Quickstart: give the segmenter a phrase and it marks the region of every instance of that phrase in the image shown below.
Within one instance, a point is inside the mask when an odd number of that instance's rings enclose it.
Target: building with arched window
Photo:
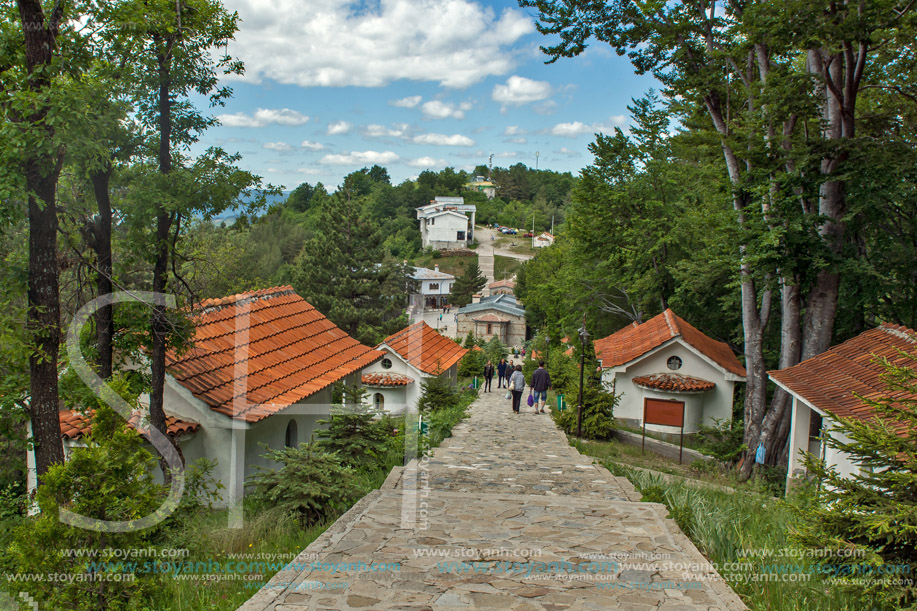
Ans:
[[[390,413],[398,413],[414,409],[421,394],[424,380],[436,377],[442,377],[456,383],[458,363],[468,351],[456,342],[443,336],[422,320],[390,336],[377,346],[376,350],[384,353],[384,357],[366,368],[362,375],[362,383],[369,393],[369,399],[375,408]]]

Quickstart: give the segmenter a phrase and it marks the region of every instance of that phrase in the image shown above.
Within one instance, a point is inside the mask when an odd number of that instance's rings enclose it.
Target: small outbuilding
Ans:
[[[533,238],[533,248],[542,248],[550,246],[554,244],[555,238],[551,233],[543,232]]]
[[[887,393],[886,383],[882,379],[885,369],[878,359],[887,359],[895,366],[913,368],[914,361],[901,353],[913,354],[917,346],[917,333],[906,327],[884,323],[793,367],[768,372],[771,380],[791,395],[792,405],[788,460],[787,485],[788,490],[794,478],[803,478],[807,475],[802,462],[802,453],[806,451],[823,459],[827,465],[835,467],[840,475],[849,476],[860,473],[861,469],[848,454],[829,447],[822,441],[826,435],[846,443],[851,441],[831,425],[840,418],[853,418],[872,422],[877,416],[876,411],[856,396],[877,397]],[[917,400],[917,395],[896,391],[900,399]]]
[[[634,323],[594,343],[605,386],[621,397],[614,415],[630,426],[643,427],[646,409],[675,410],[683,415],[684,433],[696,433],[700,425],[712,425],[716,419],[731,421],[735,383],[745,381],[746,371],[727,344],[709,337],[677,315],[669,308],[662,313],[642,324]],[[679,433],[678,429],[647,424],[647,429],[663,433]]]
[[[474,296],[472,303],[460,308],[456,315],[458,337],[465,337],[470,331],[475,338],[487,341],[496,336],[504,345],[518,347],[522,347],[527,337],[527,326],[525,318],[525,310],[512,294],[493,294],[486,297]]]
[[[468,351],[456,342],[443,336],[424,322],[420,321],[386,338],[375,348],[384,356],[363,371],[361,381],[368,393],[367,400],[377,411],[395,414],[414,410],[421,395],[423,383],[427,380],[437,377],[445,378],[455,384],[457,380],[458,363]]]

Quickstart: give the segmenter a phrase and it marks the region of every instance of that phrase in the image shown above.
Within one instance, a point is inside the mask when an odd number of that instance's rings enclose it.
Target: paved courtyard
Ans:
[[[475,401],[470,415],[432,455],[393,471],[382,488],[363,498],[241,608],[247,611],[264,610],[400,609],[627,610],[724,610],[746,608],[673,521],[661,504],[639,502],[639,496],[626,479],[616,477],[570,447],[547,413],[537,415],[523,404],[523,414],[514,415],[502,393],[494,390]]]

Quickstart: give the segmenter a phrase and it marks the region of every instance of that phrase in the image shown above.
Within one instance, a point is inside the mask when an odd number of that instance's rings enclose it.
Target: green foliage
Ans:
[[[392,426],[388,420],[378,419],[370,412],[363,413],[344,413],[331,415],[330,420],[320,420],[318,424],[329,425],[326,429],[316,430],[316,435],[319,439],[319,447],[338,456],[343,464],[355,469],[366,468],[379,468],[387,458],[388,440],[391,434]]]
[[[496,335],[485,343],[483,350],[487,360],[490,360],[495,365],[502,359],[507,357],[509,353],[505,345],[504,345]]]
[[[454,407],[459,404],[461,394],[451,380],[443,376],[430,378],[423,382],[422,393],[418,401],[418,409],[421,414],[426,414],[435,412],[441,410],[447,410]]]
[[[740,421],[736,420],[714,419],[714,425],[700,425],[696,438],[699,450],[715,458],[726,465],[732,465],[736,463],[747,448],[743,441],[744,431],[744,424]]]
[[[23,521],[16,531],[8,553],[18,572],[41,573],[87,573],[86,558],[68,554],[66,550],[147,547],[156,541],[157,528],[121,533],[102,533],[69,526],[59,521],[58,516],[61,508],[95,519],[120,521],[140,518],[153,512],[161,502],[164,490],[154,482],[151,474],[156,464],[152,455],[143,448],[143,440],[110,409],[101,406],[96,409],[92,435],[86,438],[87,447],[74,448],[67,462],[53,466],[43,477],[37,492],[37,500],[41,513]],[[142,607],[141,601],[155,586],[156,576],[126,567],[118,567],[133,577],[116,581],[24,582],[17,584],[32,594],[43,607],[72,609],[133,609]],[[94,561],[116,560],[100,554]]]
[[[383,240],[377,224],[363,213],[355,200],[334,196],[319,210],[315,236],[307,241],[296,263],[296,269],[293,274],[293,285],[302,296],[346,332],[366,344],[372,345],[408,324],[404,310],[405,288],[408,282],[406,267],[386,258],[382,245]]]
[[[265,507],[274,507],[296,515],[304,525],[314,525],[324,522],[344,509],[361,494],[353,469],[344,465],[336,454],[326,452],[312,443],[303,443],[298,446],[274,450],[266,447],[264,457],[281,465],[277,470],[259,467],[260,471],[251,477],[247,483],[253,487],[252,499]]]
[[[847,478],[815,456],[807,453],[805,460],[806,468],[820,484],[815,505],[799,515],[802,522],[796,537],[803,545],[830,551],[824,563],[847,565],[856,570],[857,565],[917,566],[917,407],[917,351],[912,350],[892,360],[882,359],[884,389],[878,397],[858,397],[879,416],[872,420],[845,418],[831,421],[833,434],[825,434],[822,441],[828,448],[847,454],[863,471]],[[865,590],[877,599],[901,609],[917,609],[917,584],[912,573],[905,575],[882,572],[868,574],[871,579]],[[852,585],[860,575],[851,572],[847,585]],[[841,441],[840,435],[844,436],[850,441]]]
[[[471,303],[473,294],[478,294],[487,284],[487,279],[482,273],[476,260],[467,265],[463,273],[457,277],[452,287],[451,300],[454,306],[461,307]]]
[[[608,439],[614,429],[614,409],[619,401],[618,397],[605,388],[591,342],[587,342],[583,388],[582,431],[583,437],[591,439]],[[569,357],[558,350],[559,356],[555,357],[552,352],[551,366],[548,370],[552,378],[552,383],[558,394],[565,394],[567,409],[563,411],[552,410],[555,421],[567,434],[576,434],[578,426],[578,415],[580,356],[580,347],[576,346],[573,357]]]

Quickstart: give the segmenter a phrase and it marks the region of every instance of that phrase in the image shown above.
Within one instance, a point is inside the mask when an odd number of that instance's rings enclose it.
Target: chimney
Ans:
[[[435,272],[439,272],[439,265],[437,264],[435,265],[434,266],[434,270]]]
[[[480,303],[481,297],[481,295],[480,294],[476,294],[472,296],[472,302],[473,304]]]

